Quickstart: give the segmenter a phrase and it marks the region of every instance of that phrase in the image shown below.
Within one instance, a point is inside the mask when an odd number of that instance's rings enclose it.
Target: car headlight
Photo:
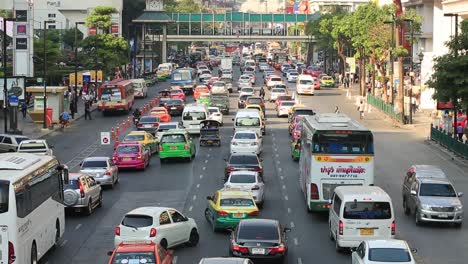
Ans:
[[[431,206],[426,204],[421,204],[420,208],[421,206],[421,209],[427,210],[430,210],[431,208]]]
[[[463,205],[459,205],[454,207],[455,209],[455,211],[462,211],[463,209]]]

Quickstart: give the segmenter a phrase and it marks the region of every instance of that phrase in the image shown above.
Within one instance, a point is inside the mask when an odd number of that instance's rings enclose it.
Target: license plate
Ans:
[[[173,110],[177,110],[177,107],[172,107],[169,109]]]
[[[374,229],[360,229],[360,235],[367,236],[373,236],[374,234]]]
[[[146,128],[151,128],[152,126],[148,124],[143,126]]]
[[[441,214],[440,213],[439,218],[448,218],[448,214]]]
[[[176,150],[177,148],[177,146],[171,146],[170,149],[172,150]]]
[[[123,158],[124,161],[129,161],[133,159],[130,158]]]
[[[243,218],[244,216],[244,214],[242,213],[234,213],[233,216],[235,218]]]
[[[207,143],[213,143],[213,141],[211,140],[207,140]]]
[[[259,254],[264,255],[265,253],[265,249],[261,248],[252,248],[251,250],[252,254]]]

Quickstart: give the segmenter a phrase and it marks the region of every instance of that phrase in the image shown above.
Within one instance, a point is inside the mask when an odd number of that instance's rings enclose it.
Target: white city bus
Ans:
[[[63,201],[63,184],[62,173],[68,175],[68,170],[61,165],[55,157],[45,155],[41,156],[27,153],[6,153],[0,155],[0,263],[16,263],[21,264],[37,263],[49,249],[56,245],[63,234],[65,229],[65,217]]]
[[[303,193],[306,199],[306,204],[309,211],[327,211],[330,206],[330,200],[336,187],[346,185],[360,185],[365,186],[374,184],[374,159],[373,136],[371,131],[356,121],[343,114],[336,114],[320,114],[304,117],[303,121],[301,136],[301,147],[299,167],[300,173],[300,185]]]

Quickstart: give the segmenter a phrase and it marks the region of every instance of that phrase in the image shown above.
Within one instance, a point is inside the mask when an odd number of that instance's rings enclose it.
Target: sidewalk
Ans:
[[[18,129],[21,130],[23,135],[32,139],[36,139],[41,138],[61,128],[59,124],[54,124],[53,129],[43,129],[43,123],[34,123],[27,113],[27,115],[24,119],[21,112],[18,112]],[[84,117],[84,104],[82,98],[78,98],[77,112],[74,119],[70,119],[69,125],[70,125]],[[0,124],[3,124],[4,120],[4,115],[0,113]],[[91,107],[91,113],[97,109],[96,105]]]

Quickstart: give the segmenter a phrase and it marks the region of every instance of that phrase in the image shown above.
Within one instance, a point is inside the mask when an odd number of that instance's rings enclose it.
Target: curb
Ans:
[[[60,129],[60,125],[56,126],[54,124],[53,129],[47,129],[47,132],[46,132],[37,139],[42,139],[46,136],[47,136],[52,133]],[[84,117],[84,113],[82,114],[81,114],[74,119],[70,119],[74,121],[72,122],[69,123],[72,124],[81,119]],[[93,109],[92,108],[91,113],[96,111],[97,109],[97,107]],[[42,131],[44,131],[44,129],[39,129]]]

